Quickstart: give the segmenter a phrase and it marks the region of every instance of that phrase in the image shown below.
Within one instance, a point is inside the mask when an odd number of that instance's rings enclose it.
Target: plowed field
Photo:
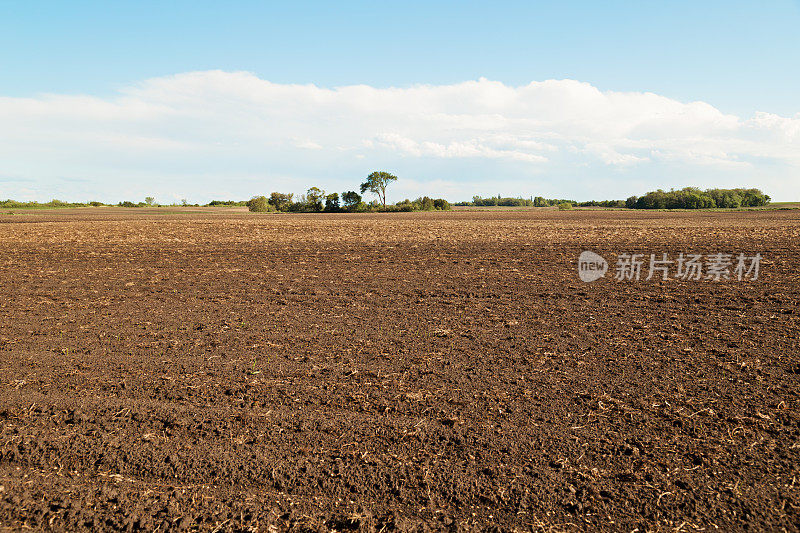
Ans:
[[[352,215],[255,215],[233,209],[185,210],[131,210],[98,208],[0,215],[0,527],[42,530],[364,531],[417,530],[797,531],[800,517],[800,211],[669,213],[534,210]],[[758,280],[644,280],[614,280],[616,254],[677,254],[762,254]],[[582,250],[593,250],[610,261],[610,273],[591,284],[579,280],[577,258]]]

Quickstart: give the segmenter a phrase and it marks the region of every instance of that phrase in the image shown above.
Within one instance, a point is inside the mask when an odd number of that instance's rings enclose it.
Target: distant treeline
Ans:
[[[770,197],[757,188],[745,189],[741,188],[731,189],[709,189],[703,190],[693,187],[688,187],[680,190],[664,191],[660,189],[648,193],[641,197],[631,196],[625,201],[625,207],[633,209],[689,209],[753,207],[764,206],[770,202]]]
[[[0,201],[0,208],[34,209],[60,208],[77,207],[96,207],[106,205],[100,202],[94,201],[83,203],[75,203],[65,202],[54,199],[48,202],[43,203],[35,202],[21,202],[8,199],[9,200]]]
[[[562,209],[573,207],[595,207],[641,209],[692,209],[757,207],[767,205],[771,198],[759,189],[747,189],[742,188],[730,189],[711,189],[703,190],[693,187],[688,187],[683,189],[666,191],[660,189],[649,192],[640,197],[632,196],[625,200],[586,201],[582,202],[565,199],[548,199],[540,196],[529,198],[494,197],[486,198],[474,196],[472,202],[458,202],[456,206],[498,206],[521,207],[546,207],[557,206]]]
[[[407,199],[393,205],[389,204],[384,206],[377,201],[365,202],[360,194],[354,191],[346,191],[340,195],[335,192],[327,194],[322,190],[316,187],[312,187],[304,194],[295,200],[293,193],[286,193],[272,192],[269,197],[263,196],[257,196],[250,199],[246,204],[250,211],[257,212],[370,212],[382,211],[399,212],[445,210],[451,209],[450,203],[443,199],[433,199],[426,196],[412,200]]]
[[[245,206],[249,203],[246,201],[240,201],[228,200],[224,201],[220,200],[214,200],[205,205],[209,207],[224,206]]]
[[[99,201],[81,202],[66,202],[54,199],[48,202],[21,202],[13,200],[0,200],[0,208],[13,209],[36,209],[98,207],[102,206],[131,208],[156,207],[247,207],[253,212],[366,212],[385,211],[396,212],[446,210],[451,209],[451,204],[445,199],[434,199],[426,196],[411,200],[407,199],[393,205],[389,204],[385,207],[376,201],[364,202],[361,195],[353,191],[344,192],[341,196],[337,193],[326,194],[317,188],[311,188],[308,193],[299,197],[296,202],[292,193],[272,193],[270,197],[256,196],[249,200],[213,200],[206,204],[191,204],[186,201],[167,205],[154,202],[151,198],[142,202],[122,201],[115,204],[107,204]]]
[[[515,197],[502,197],[498,195],[497,197],[484,198],[479,196],[474,196],[472,202],[460,202],[453,205],[459,206],[495,206],[518,207],[551,207],[555,206],[564,209],[575,207],[625,207],[625,202],[621,200],[587,201],[583,202],[578,202],[574,200],[564,199],[552,199],[539,196],[529,198]]]
[[[0,201],[0,208],[33,209],[67,208],[90,207],[112,206],[133,208],[138,207],[164,207],[164,205],[156,203],[152,197],[148,197],[145,201],[141,202],[122,201],[115,204],[108,204],[98,201],[76,202],[65,202],[60,200],[54,199],[48,202],[38,202],[34,201],[28,202],[21,202],[9,199]],[[185,199],[179,204],[169,204],[169,206],[189,206],[200,207],[200,204],[189,204]],[[234,205],[246,205],[245,201]]]
[[[538,196],[534,198],[510,197],[502,197],[498,195],[497,197],[484,198],[480,196],[474,196],[472,202],[459,202],[453,205],[460,206],[495,206],[518,207],[544,207],[557,206],[568,203],[574,205],[578,205],[578,203],[572,200],[558,199],[549,199]]]
[[[453,205],[460,206],[557,207],[561,209],[569,209],[573,207],[594,207],[640,209],[696,209],[757,207],[767,205],[770,201],[770,197],[757,188],[713,189],[702,190],[694,187],[687,187],[682,189],[666,191],[660,189],[649,192],[640,197],[632,196],[626,200],[578,201],[563,199],[550,199],[539,196],[528,198],[496,197],[484,198],[476,195],[471,202],[460,202]],[[294,194],[274,192],[268,196],[256,196],[247,201],[223,200],[214,200],[206,204],[190,204],[185,200],[169,206],[217,207],[230,206],[246,206],[253,212],[370,212],[383,211],[398,212],[445,210],[451,209],[451,204],[445,199],[434,199],[427,196],[385,205],[375,200],[368,203],[356,191],[346,191],[340,195],[336,192],[327,194],[317,187],[312,187],[306,193],[295,199]],[[0,201],[0,208],[37,209],[79,207],[96,207],[110,205],[133,208],[140,207],[160,207],[153,197],[148,197],[142,202],[123,201],[116,204],[105,204],[99,201],[79,202],[65,202],[55,199],[48,202],[22,202],[11,200]]]

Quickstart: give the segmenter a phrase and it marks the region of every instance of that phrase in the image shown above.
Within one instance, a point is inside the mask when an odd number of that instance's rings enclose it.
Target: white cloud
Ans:
[[[446,144],[429,141],[418,142],[413,139],[392,133],[378,134],[376,141],[379,145],[387,147],[398,152],[418,157],[425,156],[431,156],[441,158],[480,158],[499,159],[506,158],[514,160],[532,162],[543,162],[547,161],[546,157],[534,153],[517,150],[501,149],[494,147],[493,141],[480,138],[472,139],[465,141],[450,141]],[[539,143],[533,143],[537,150],[541,150]]]
[[[315,142],[307,140],[295,140],[294,145],[295,147],[300,148],[311,150],[319,150],[323,149],[323,146]]]
[[[546,193],[577,196],[593,190],[587,183],[616,176],[618,187],[603,187],[604,196],[619,196],[644,182],[654,188],[702,183],[686,180],[701,175],[720,185],[758,185],[769,168],[772,196],[800,198],[800,113],[790,118],[761,112],[748,119],[726,114],[703,102],[682,103],[657,94],[604,91],[575,80],[548,80],[514,88],[484,79],[449,85],[420,85],[407,88],[378,88],[362,85],[335,88],[271,83],[246,72],[205,71],[151,79],[122,90],[115,98],[47,94],[34,98],[0,98],[0,175],[33,179],[37,186],[24,185],[45,199],[55,188],[73,196],[155,192],[169,196],[206,198],[224,191],[249,197],[255,180],[271,191],[305,182],[329,188],[352,187],[373,168],[403,169],[409,184],[416,184],[417,193],[451,193],[465,197],[494,188],[497,183],[528,184],[528,190],[502,191],[507,194]],[[79,184],[52,186],[63,177],[88,178]],[[2,197],[24,193],[7,182]],[[404,196],[415,193],[404,186]]]

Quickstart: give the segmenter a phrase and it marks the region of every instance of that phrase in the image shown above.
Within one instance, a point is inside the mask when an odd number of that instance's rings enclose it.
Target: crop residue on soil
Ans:
[[[503,530],[797,530],[800,519],[800,351],[800,216],[796,210],[734,213],[660,213],[546,210],[354,215],[255,215],[222,209],[160,215],[113,209],[0,216],[0,527],[33,529],[336,530],[481,529],[496,526]],[[585,284],[577,276],[577,256],[584,249],[612,258],[614,253],[762,253],[761,277],[755,282],[615,281],[609,277]]]

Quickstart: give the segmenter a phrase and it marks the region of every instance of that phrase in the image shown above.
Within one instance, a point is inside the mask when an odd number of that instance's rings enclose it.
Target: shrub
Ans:
[[[398,210],[404,212],[408,212],[415,211],[420,209],[420,205],[418,200],[413,202],[408,199],[406,199],[397,203],[396,206]]]
[[[397,203],[392,210],[406,212],[414,211],[447,210],[451,210],[451,205],[446,199],[432,199],[426,196],[413,201],[406,199]],[[388,211],[391,206],[387,206]]]
[[[447,200],[443,199],[435,199],[433,200],[434,208],[437,210],[448,210],[452,209],[450,204]]]
[[[569,202],[563,202],[559,204],[558,205],[558,209],[561,210],[569,210],[573,208],[573,204]]]
[[[252,212],[268,212],[276,210],[273,205],[269,204],[265,196],[256,196],[252,198],[247,202],[248,211]]]
[[[608,200],[598,201],[594,200],[592,201],[587,201],[578,203],[577,206],[582,207],[601,207],[608,208],[625,207],[627,202],[620,200]]]

